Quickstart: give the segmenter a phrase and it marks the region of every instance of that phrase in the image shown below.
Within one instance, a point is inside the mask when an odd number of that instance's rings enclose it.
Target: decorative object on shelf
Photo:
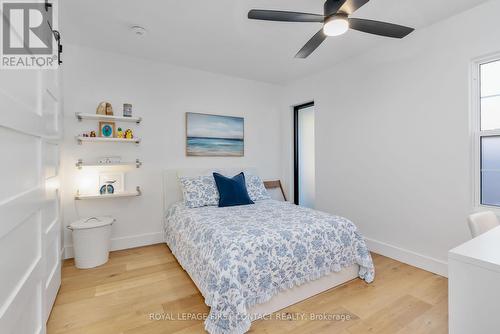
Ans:
[[[107,103],[106,108],[106,115],[109,116],[113,116],[114,112],[113,114],[113,109],[110,103]]]
[[[123,116],[126,117],[132,117],[132,104],[125,103],[124,105],[123,103]]]
[[[118,192],[123,192],[125,188],[124,181],[124,173],[122,172],[114,172],[112,173],[100,173],[99,176],[99,187],[101,188],[104,186],[109,185],[113,185],[113,193]]]
[[[122,159],[121,158],[120,156],[108,156],[106,157],[101,157],[97,159],[98,164],[116,164],[120,163]]]
[[[124,133],[121,127],[120,126],[117,130],[117,134],[116,137],[121,139],[125,138]]]
[[[131,129],[127,129],[125,132],[125,138],[128,139],[132,139],[134,138],[133,133]]]
[[[113,122],[105,122],[101,121],[100,123],[99,121],[99,136],[102,137],[111,138],[115,137],[115,123]]]
[[[186,113],[186,156],[227,156],[240,157],[244,156],[244,118],[240,117],[224,116],[194,113]]]
[[[91,131],[90,133],[90,137],[94,137],[92,138],[96,137],[96,132],[95,131]]]
[[[96,114],[101,115],[106,115],[106,102],[103,102],[99,104],[96,110]]]
[[[101,102],[98,106],[96,112],[96,114],[103,115],[113,116],[113,109],[111,103],[107,102]]]
[[[113,194],[114,194],[114,188],[111,181],[110,183],[109,183],[104,185],[103,184],[100,188],[100,192],[99,190],[100,195]]]
[[[85,138],[89,137],[89,133],[88,132],[84,132],[83,134],[82,132],[82,137],[87,137]]]

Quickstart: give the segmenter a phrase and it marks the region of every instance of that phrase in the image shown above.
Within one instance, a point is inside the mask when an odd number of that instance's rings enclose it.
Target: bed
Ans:
[[[198,169],[168,170],[164,172],[165,241],[178,261],[199,289],[211,310],[204,327],[210,334],[243,333],[249,330],[252,321],[358,277],[369,283],[374,279],[374,268],[368,249],[354,224],[344,218],[274,200],[263,200],[251,205],[223,208],[212,206],[190,209],[184,206],[178,180],[179,176],[209,175],[214,171],[227,175],[234,175],[241,171],[257,175],[255,169]]]

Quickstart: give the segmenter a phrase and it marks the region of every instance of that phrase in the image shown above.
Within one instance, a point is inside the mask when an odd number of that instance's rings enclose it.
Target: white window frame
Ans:
[[[481,65],[496,61],[500,61],[500,53],[496,53],[473,60],[471,68],[471,116],[472,150],[472,157],[473,203],[474,211],[489,210],[494,211],[500,216],[500,206],[493,206],[481,204],[481,137],[500,136],[500,129],[481,131],[481,86],[480,69]]]

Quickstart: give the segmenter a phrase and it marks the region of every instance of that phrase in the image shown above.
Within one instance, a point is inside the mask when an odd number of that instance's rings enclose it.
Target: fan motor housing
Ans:
[[[344,13],[338,12],[340,13],[335,13],[325,18],[325,23],[333,19],[343,19],[347,20],[348,19],[348,15]]]

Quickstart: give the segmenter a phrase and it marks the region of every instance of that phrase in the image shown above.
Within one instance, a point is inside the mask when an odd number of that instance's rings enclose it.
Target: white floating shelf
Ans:
[[[134,167],[138,168],[142,166],[142,162],[138,159],[137,158],[135,162],[130,161],[126,162],[108,163],[102,164],[94,162],[95,163],[89,163],[85,162],[81,159],[79,159],[76,164],[75,164],[78,169],[81,169],[85,167],[130,167],[136,166]]]
[[[107,142],[128,143],[133,143],[138,144],[142,141],[141,140],[140,138],[127,139],[117,138],[97,137],[89,137],[77,136],[76,139],[80,145],[83,142]]]
[[[75,200],[83,200],[104,199],[123,198],[130,197],[134,197],[141,196],[142,194],[140,187],[137,187],[135,191],[129,191],[112,194],[106,194],[102,195],[98,194],[78,194],[78,192],[75,196]]]
[[[142,119],[141,117],[133,117],[115,116],[101,115],[97,114],[81,113],[77,113],[75,114],[78,120],[81,121],[84,119],[90,120],[109,121],[126,122],[137,123],[137,124],[141,123]]]

